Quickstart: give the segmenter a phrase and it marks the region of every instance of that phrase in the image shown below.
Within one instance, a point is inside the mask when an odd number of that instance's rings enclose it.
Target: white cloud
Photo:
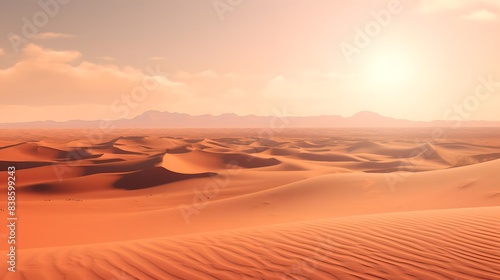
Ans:
[[[76,36],[71,34],[59,33],[50,32],[46,32],[44,33],[40,33],[34,36],[35,39],[45,40],[49,39],[68,38],[75,38]]]
[[[165,60],[165,58],[160,56],[154,56],[149,58],[152,60],[157,60],[158,61]]]
[[[28,44],[22,51],[19,62],[7,69],[0,69],[0,97],[5,105],[60,106],[82,104],[97,104],[109,106],[118,98],[122,98],[126,94],[130,95],[134,88],[142,86],[146,78],[151,77],[156,81],[154,87],[150,90],[146,103],[169,102],[176,100],[184,85],[170,80],[154,66],[150,67],[151,71],[128,67],[121,67],[111,64],[102,65],[89,62],[82,59],[82,54],[77,51],[59,51],[46,49],[34,44]]]
[[[0,99],[9,100],[0,104],[0,119],[7,121],[34,120],[93,119],[104,118],[115,119],[132,116],[148,110],[156,110],[179,111],[193,114],[234,112],[239,113],[252,113],[257,105],[253,103],[254,95],[249,93],[257,91],[254,79],[245,79],[235,74],[220,74],[210,69],[195,73],[178,73],[174,76],[165,74],[156,62],[147,69],[139,69],[132,67],[120,67],[111,62],[90,62],[78,51],[64,51],[48,49],[34,44],[27,44],[21,51],[18,62],[13,65],[0,71]],[[133,98],[134,89],[139,87],[138,95],[146,86],[151,87],[152,82],[158,85],[147,91],[147,98],[140,102]],[[249,106],[241,106],[242,102]]]
[[[460,17],[461,19],[479,21],[495,21],[499,19],[498,15],[488,10],[484,9],[476,11],[475,11],[465,15],[463,15]]]
[[[28,44],[22,49],[17,63],[5,69],[0,69],[0,99],[5,100],[0,106],[0,118],[7,120],[17,119],[22,120],[51,119],[63,120],[67,117],[73,119],[94,119],[103,117],[114,119],[131,116],[150,109],[177,111],[194,114],[234,112],[240,114],[260,114],[269,115],[274,106],[283,104],[301,113],[312,114],[340,109],[340,102],[331,103],[340,97],[339,85],[348,82],[350,76],[333,72],[310,71],[290,76],[277,75],[273,77],[251,76],[243,76],[237,73],[219,73],[210,69],[196,73],[178,72],[169,76],[154,65],[150,66],[154,71],[129,67],[120,67],[111,62],[88,62],[82,53],[74,50],[64,51],[48,49],[34,44]],[[138,103],[131,99],[134,88],[143,86],[146,78],[151,82],[155,79],[157,86],[148,91],[147,99]],[[121,106],[113,106],[118,99]],[[124,110],[127,103],[128,110]]]

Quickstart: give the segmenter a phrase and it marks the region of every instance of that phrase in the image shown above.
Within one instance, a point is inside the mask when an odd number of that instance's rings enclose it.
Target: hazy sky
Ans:
[[[0,0],[0,122],[110,118],[129,118],[151,109],[194,114],[217,114],[226,113],[272,115],[275,110],[285,111],[291,115],[350,115],[367,110],[391,117],[418,120],[448,119],[458,115],[465,119],[500,120],[500,0],[386,0],[382,1],[300,0],[66,0],[15,1]]]

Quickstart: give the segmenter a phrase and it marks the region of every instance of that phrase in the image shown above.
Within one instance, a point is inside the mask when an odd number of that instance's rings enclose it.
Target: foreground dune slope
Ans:
[[[57,185],[59,189],[66,188],[68,192],[76,180],[75,188],[88,189],[95,185],[94,191],[80,201],[66,201],[68,197],[79,197],[74,194],[65,192],[58,193],[36,192],[38,196],[44,195],[51,201],[23,201],[19,212],[24,220],[18,234],[25,248],[60,246],[151,238],[224,230],[338,217],[384,213],[477,207],[500,206],[497,174],[500,167],[500,159],[489,162],[449,169],[414,173],[333,173],[327,168],[324,175],[316,175],[310,171],[292,172],[276,171],[269,167],[243,170],[237,175],[228,179],[229,183],[210,199],[194,204],[195,194],[193,187],[203,190],[203,186],[219,182],[209,177],[182,180],[153,188],[133,190],[128,187],[137,186],[163,178],[171,180],[175,178],[169,173],[165,176],[159,176],[164,173],[150,175],[132,173],[111,177],[98,177],[90,176],[67,180]],[[120,197],[92,199],[98,195],[103,198],[103,193],[95,190],[116,184],[111,181],[115,177],[121,178],[117,182],[123,182],[130,191],[118,189],[113,192]],[[20,197],[26,197],[31,193],[20,191]],[[37,232],[38,239],[33,237],[33,232]],[[398,183],[391,185],[388,180]],[[279,182],[285,179],[292,182]],[[306,179],[297,178],[303,175]]]
[[[139,279],[497,279],[500,272],[500,207],[485,207],[442,210],[394,213],[319,220],[197,235],[75,246],[21,250],[18,274],[5,273],[6,269],[1,269],[1,279],[114,279],[118,280]]]

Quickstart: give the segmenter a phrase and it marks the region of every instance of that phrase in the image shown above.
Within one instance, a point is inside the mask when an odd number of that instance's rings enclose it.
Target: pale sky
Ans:
[[[0,122],[47,120],[131,118],[147,110],[158,110],[194,114],[220,114],[225,113],[271,115],[277,110],[300,116],[331,115],[350,116],[360,111],[372,111],[390,117],[417,120],[448,119],[458,115],[471,120],[500,120],[500,0],[363,0],[269,0],[41,0],[45,7],[37,1],[20,0],[14,1],[0,0]]]

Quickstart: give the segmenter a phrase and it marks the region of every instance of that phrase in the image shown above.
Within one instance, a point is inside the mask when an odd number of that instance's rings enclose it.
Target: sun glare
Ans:
[[[408,54],[399,50],[380,50],[368,58],[365,70],[366,78],[370,85],[380,87],[385,89],[400,88],[411,86],[415,78],[416,70],[411,55]]]

